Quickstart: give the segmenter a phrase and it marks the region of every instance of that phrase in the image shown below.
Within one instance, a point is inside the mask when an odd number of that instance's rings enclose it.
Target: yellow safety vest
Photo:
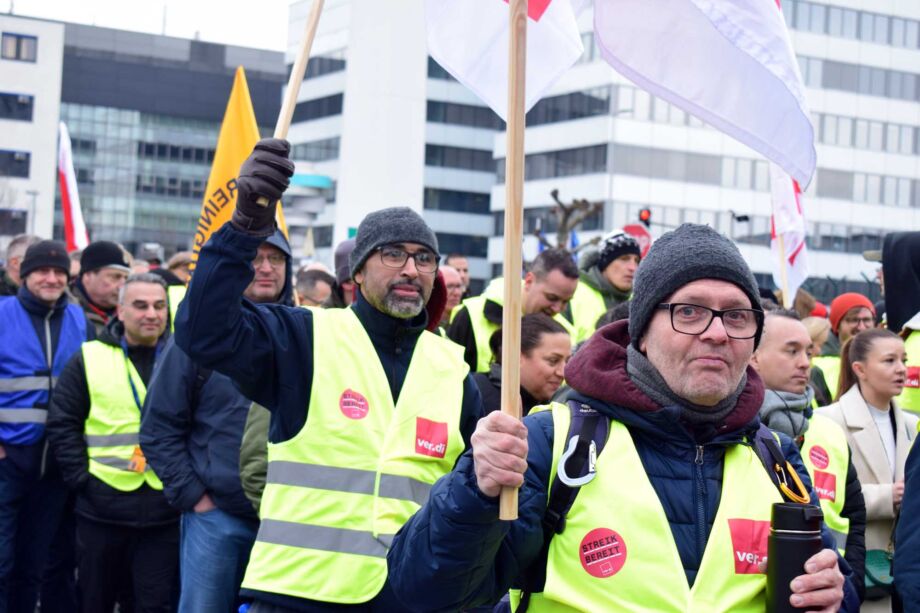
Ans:
[[[162,490],[164,485],[146,463],[139,446],[140,410],[146,396],[146,388],[139,374],[122,349],[97,340],[84,343],[82,347],[85,375],[91,403],[84,430],[89,460],[89,473],[116,490],[128,492],[136,490],[146,483],[153,489]]]
[[[840,356],[816,356],[811,359],[812,366],[818,366],[821,370],[823,374],[825,382],[830,392],[831,399],[836,401],[837,397],[837,388],[840,374],[841,360]]]
[[[901,408],[920,415],[920,330],[912,330],[910,334],[905,341],[905,349],[907,356],[907,375],[904,389],[900,395],[895,398],[896,401]]]
[[[427,500],[430,489],[436,480],[450,471],[465,447],[459,427],[463,396],[463,383],[468,371],[461,346],[424,331],[417,343],[395,407],[389,383],[370,338],[351,308],[313,312],[314,373],[307,419],[303,429],[290,440],[268,445],[268,474],[260,509],[261,523],[243,583],[243,588],[326,602],[355,604],[373,600],[387,579],[386,554],[396,532]]]
[[[167,292],[170,315],[170,331],[174,330],[176,314],[178,310],[179,305],[184,298],[187,292],[187,287],[182,285],[171,285],[167,287]]]
[[[597,461],[595,479],[582,487],[567,517],[565,531],[552,539],[549,550],[544,591],[531,597],[530,611],[653,611],[713,613],[723,611],[746,611],[762,613],[765,607],[766,576],[757,571],[758,563],[766,557],[772,503],[783,501],[755,452],[748,445],[734,445],[725,452],[722,498],[693,588],[688,585],[671,529],[660,501],[647,476],[627,427],[616,421],[611,421],[608,441]],[[555,433],[569,432],[570,412],[565,405],[553,404],[552,408]],[[550,483],[554,478],[556,467],[567,442],[564,436],[555,436]],[[512,610],[517,606],[513,593]]]
[[[579,281],[576,291],[570,303],[572,318],[572,326],[574,330],[574,343],[578,344],[588,339],[595,332],[597,320],[607,312],[603,294],[583,281]]]
[[[849,460],[849,450],[845,434],[839,425],[826,416],[815,414],[810,420],[801,449],[802,459],[812,481],[813,487],[820,501],[825,523],[834,534],[838,550],[843,555],[845,551],[849,528],[849,519],[841,516],[845,504],[846,482]]]
[[[487,287],[483,294],[464,300],[461,304],[467,308],[476,345],[477,361],[475,372],[489,372],[491,362],[493,357],[489,342],[493,333],[498,330],[501,326],[488,320],[484,313],[486,302],[490,301],[503,306],[504,292],[504,278],[495,278]],[[563,315],[557,314],[554,318],[574,339],[575,335],[575,328]],[[456,307],[451,315],[451,322],[460,309]]]

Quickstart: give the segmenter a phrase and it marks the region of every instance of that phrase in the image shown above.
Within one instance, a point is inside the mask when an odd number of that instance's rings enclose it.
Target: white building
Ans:
[[[56,178],[57,143],[64,37],[64,24],[0,14],[0,246],[5,246],[11,235],[26,231],[50,238],[53,226]]]
[[[500,122],[483,104],[426,57],[423,2],[416,0],[393,3],[328,0],[314,48],[310,77],[304,84],[290,137],[300,158],[314,159],[319,172],[337,178],[338,198],[315,222],[327,246],[342,239],[369,210],[404,203],[420,210],[442,239],[442,251],[463,251],[481,257],[473,258],[472,275],[485,280],[498,272],[502,254],[504,137]],[[603,215],[586,223],[581,240],[636,220],[641,208],[652,210],[652,235],[684,222],[707,223],[735,239],[765,287],[773,264],[769,248],[770,195],[767,162],[754,152],[661,100],[654,99],[617,74],[598,55],[591,33],[591,14],[581,17],[586,54],[529,113],[526,137],[525,234],[532,231],[538,217],[550,222],[551,190],[558,189],[563,200],[578,198],[604,202]],[[862,251],[879,247],[883,233],[920,227],[920,7],[916,3],[845,0],[810,2],[787,0],[782,4],[799,58],[816,127],[818,171],[804,198],[809,234],[810,288],[827,297],[848,289],[844,279],[858,284],[873,278],[876,266],[862,259]],[[291,5],[289,64],[300,38],[311,0]],[[536,238],[525,239],[525,258],[536,253]]]

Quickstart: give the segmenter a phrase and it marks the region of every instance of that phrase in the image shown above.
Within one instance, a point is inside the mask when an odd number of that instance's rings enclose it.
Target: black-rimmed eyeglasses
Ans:
[[[410,256],[413,258],[417,271],[425,273],[431,273],[436,271],[438,267],[438,257],[432,252],[426,249],[421,250],[411,254],[402,248],[395,246],[384,246],[377,249],[380,255],[382,263],[388,268],[397,269],[402,269]]]
[[[720,318],[728,337],[740,340],[753,338],[762,326],[765,314],[760,310],[739,308],[735,309],[719,310],[699,305],[684,303],[664,303],[657,306],[658,310],[669,310],[672,328],[677,332],[689,335],[700,335],[706,332],[710,326],[714,318]]]

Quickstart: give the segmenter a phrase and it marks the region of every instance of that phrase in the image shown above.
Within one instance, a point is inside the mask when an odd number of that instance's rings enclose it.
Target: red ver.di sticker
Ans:
[[[750,519],[728,519],[732,542],[735,570],[736,574],[759,574],[758,565],[767,558],[770,522]]]
[[[445,457],[448,440],[448,432],[447,423],[443,422],[436,422],[421,417],[417,417],[416,440],[416,453],[432,457],[443,458]]]
[[[360,393],[350,389],[346,389],[340,397],[339,403],[340,409],[345,416],[351,419],[358,420],[363,419],[369,413],[369,404],[366,398]]]
[[[815,491],[821,500],[828,500],[832,502],[836,500],[836,474],[815,470],[814,473],[813,483]]]
[[[579,553],[582,566],[591,575],[598,578],[605,578],[613,576],[621,570],[627,560],[627,547],[621,536],[615,531],[605,528],[597,528],[588,533],[581,542]]]

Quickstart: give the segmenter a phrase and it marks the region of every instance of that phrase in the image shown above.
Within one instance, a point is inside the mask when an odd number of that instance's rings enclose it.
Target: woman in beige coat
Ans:
[[[842,425],[852,452],[852,460],[861,483],[867,511],[866,549],[888,549],[896,513],[899,509],[904,490],[904,466],[911,444],[916,436],[918,418],[901,410],[892,400],[902,391],[906,377],[904,341],[890,331],[879,329],[870,329],[860,333],[848,341],[841,350],[842,362],[837,402],[817,411]],[[891,599],[864,602],[862,612],[891,611]]]

